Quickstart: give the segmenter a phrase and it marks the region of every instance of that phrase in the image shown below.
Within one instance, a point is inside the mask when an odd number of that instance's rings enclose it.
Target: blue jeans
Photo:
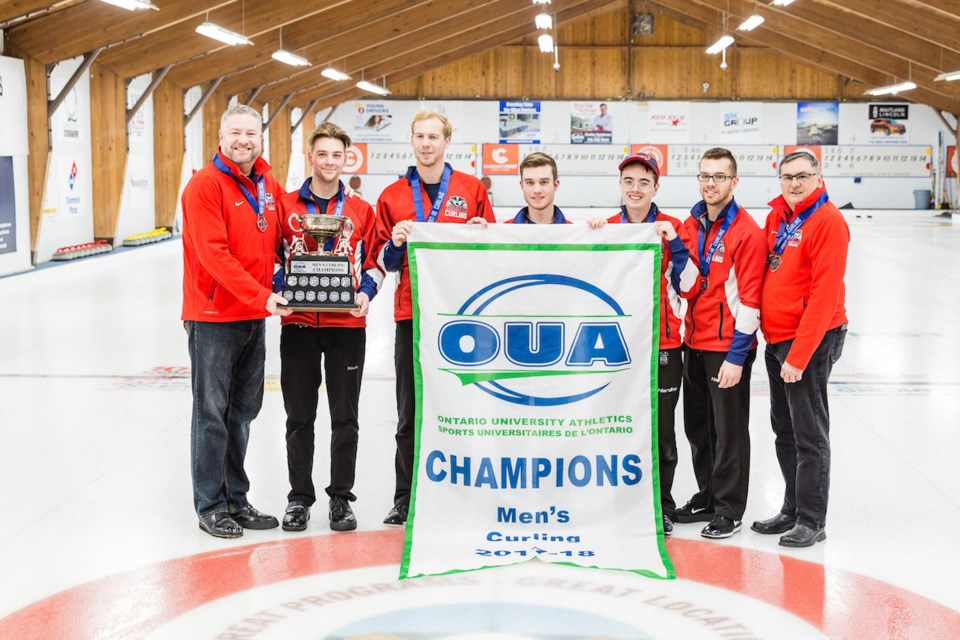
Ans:
[[[826,332],[804,371],[800,381],[793,383],[784,383],[780,376],[780,370],[793,344],[793,340],[766,345],[765,360],[770,386],[771,408],[771,423],[775,436],[776,453],[785,484],[785,492],[781,513],[796,517],[799,523],[817,529],[825,527],[829,492],[831,455],[829,434],[830,422],[827,388],[832,367],[841,356],[846,334],[846,324]]]
[[[220,511],[232,511],[247,505],[248,480],[244,467],[250,424],[259,413],[263,401],[265,358],[265,324],[264,319],[222,323],[191,321],[185,323],[188,335],[193,401],[191,428],[191,463],[195,511],[201,516]]]

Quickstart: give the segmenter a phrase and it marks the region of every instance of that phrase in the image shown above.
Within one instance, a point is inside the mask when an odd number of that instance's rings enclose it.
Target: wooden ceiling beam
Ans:
[[[238,2],[235,0],[169,0],[162,3],[161,11],[130,11],[101,2],[85,2],[11,28],[8,37],[24,50],[43,62],[49,64],[74,57],[85,51],[108,46],[134,38],[140,38],[171,27],[185,20],[203,16],[206,11]],[[96,25],[96,28],[65,29],[64,24],[87,25]],[[153,63],[149,65],[154,69],[166,65]]]
[[[522,38],[532,32],[528,25],[523,24],[507,30],[486,34],[478,30],[471,31],[474,37],[456,39],[456,46],[449,48],[438,48],[433,53],[421,57],[411,56],[406,59],[411,64],[392,63],[396,69],[387,72],[386,63],[382,71],[388,85],[413,78],[431,70],[461,59],[495,48]],[[582,19],[608,11],[623,4],[623,0],[590,0],[581,2],[566,0],[558,0],[553,4],[558,24],[564,24],[574,20]],[[318,109],[335,106],[349,100],[368,97],[369,94],[350,85],[346,87],[332,87],[318,88],[300,93],[295,99],[300,104],[315,100],[312,107]]]
[[[0,2],[0,24],[19,19],[29,15],[48,8],[51,4],[51,0],[4,0]]]
[[[121,77],[132,77],[148,72],[157,67],[184,62],[225,49],[250,49],[248,46],[230,47],[195,32],[195,28],[207,19],[207,13],[202,13],[164,29],[108,49],[100,61]],[[208,20],[228,29],[242,33],[254,41],[262,37],[270,39],[270,33],[276,31],[280,25],[292,23],[321,12],[342,11],[349,0],[313,4],[314,10],[304,10],[304,3],[288,1],[252,3],[248,6],[236,3],[210,11]]]
[[[286,26],[283,30],[284,48],[295,52],[313,62],[315,67],[295,69],[272,60],[270,56],[278,46],[279,35],[278,31],[271,32],[271,37],[258,38],[254,47],[244,47],[242,51],[223,51],[180,65],[173,75],[181,84],[200,82],[220,74],[230,78],[245,75],[256,78],[263,84],[314,71],[316,67],[338,62],[349,53],[356,52],[361,45],[368,47],[379,46],[401,34],[408,36],[417,30],[431,24],[423,20],[424,12],[434,14],[442,9],[445,14],[455,14],[470,7],[469,3],[437,0],[384,0],[363,13],[347,11],[341,11],[334,15],[324,14]],[[229,83],[223,88],[229,91]]]
[[[844,0],[840,2],[820,0],[813,0],[815,3],[828,6],[838,12],[870,21],[882,23],[903,33],[918,37],[935,44],[959,50],[956,35],[960,29],[960,4],[955,0],[938,0],[934,2],[911,0]],[[796,8],[792,5],[780,10],[786,12]],[[841,15],[833,19],[843,19]]]
[[[460,11],[429,22],[423,21],[422,16],[410,16],[423,27],[413,31],[397,30],[392,38],[359,41],[356,34],[346,34],[338,40],[347,51],[350,41],[354,42],[350,50],[357,51],[344,56],[346,69],[340,69],[351,74],[356,82],[362,77],[373,81],[385,75],[383,71],[373,71],[374,67],[383,69],[383,61],[400,59],[404,61],[417,60],[422,56],[430,57],[437,51],[443,51],[481,33],[488,35],[503,31],[504,24],[522,24],[526,32],[536,31],[533,20],[537,10],[532,4],[518,3],[514,0],[495,0],[491,2],[477,3],[470,0],[456,0],[447,3]],[[289,93],[297,93],[319,86],[329,87],[340,84],[320,76],[319,70],[311,69],[297,73],[284,80],[267,85],[262,94],[264,101]],[[255,71],[235,76],[224,84],[223,90],[229,95],[244,92],[251,84],[263,81],[263,74]],[[565,0],[565,6],[574,1],[579,3],[587,0]]]
[[[738,38],[743,41],[768,47],[774,52],[796,60],[804,64],[859,81],[872,86],[880,86],[888,82],[888,76],[841,54],[817,48],[804,41],[783,35],[761,28],[750,32],[742,33],[738,32]],[[686,0],[650,0],[652,4],[685,14],[707,25],[719,25],[721,20],[721,11],[697,2]],[[901,96],[901,98],[921,103],[953,113],[960,111],[960,102],[923,88],[919,88]]]
[[[885,85],[910,79],[932,92],[937,93],[950,100],[960,100],[960,87],[952,86],[948,83],[935,83],[933,79],[939,72],[889,53],[884,49],[865,44],[856,38],[828,31],[829,27],[819,28],[816,24],[830,17],[814,12],[808,22],[789,12],[756,7],[767,20],[757,29],[749,33],[736,32],[736,37],[773,32],[788,37],[799,37],[811,47],[852,59],[883,74],[885,78],[880,84]],[[747,11],[727,10],[729,32],[733,33],[737,24],[747,17]],[[728,4],[725,0],[693,0],[698,4],[720,11],[726,11]],[[851,20],[855,29],[859,22],[862,30],[862,21]],[[753,10],[749,5],[745,9]]]

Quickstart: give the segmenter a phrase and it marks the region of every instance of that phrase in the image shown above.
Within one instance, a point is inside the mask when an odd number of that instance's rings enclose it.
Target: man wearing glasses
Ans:
[[[695,256],[700,276],[698,292],[691,301],[686,316],[683,359],[684,417],[686,435],[690,443],[698,491],[675,515],[677,522],[708,522],[701,532],[702,537],[717,539],[730,537],[741,529],[748,491],[750,455],[749,430],[749,384],[751,367],[756,355],[756,332],[759,327],[760,292],[767,249],[762,231],[745,210],[734,201],[733,192],[738,183],[736,160],[728,149],[714,148],[705,152],[700,163],[698,178],[702,200],[695,205],[684,225],[689,236],[697,239]]]
[[[653,200],[659,189],[659,165],[653,157],[643,152],[626,157],[619,165],[621,199],[623,203],[618,213],[605,220],[601,218],[588,220],[590,228],[598,228],[607,223],[652,223],[657,234],[662,238],[663,256],[661,263],[659,352],[658,358],[658,451],[660,482],[660,492],[664,535],[671,535],[676,504],[672,496],[672,487],[678,460],[674,414],[679,400],[682,375],[681,299],[695,296],[698,279],[696,265],[690,258],[690,249],[692,245],[680,221],[661,212]]]
[[[832,367],[841,355],[846,332],[844,276],[850,233],[840,211],[829,201],[816,157],[804,149],[786,155],[780,164],[781,195],[770,203],[772,209],[767,218],[765,229],[769,254],[761,298],[762,330],[767,342],[765,358],[771,393],[771,417],[777,456],[786,485],[781,511],[770,519],[754,522],[751,529],[762,534],[784,534],[778,544],[788,547],[809,547],[826,538],[825,524],[829,487],[830,453],[827,384]]]

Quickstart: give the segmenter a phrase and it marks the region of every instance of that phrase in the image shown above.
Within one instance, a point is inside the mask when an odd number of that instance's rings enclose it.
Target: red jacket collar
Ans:
[[[234,176],[247,178],[249,181],[249,176],[243,174],[238,165],[229,159],[221,153],[220,149],[217,149],[216,154],[226,166],[230,169]],[[262,176],[268,171],[270,171],[272,167],[264,160],[262,156],[259,156],[254,163],[253,168],[257,176]]]
[[[790,208],[782,194],[767,204],[782,217],[788,220],[792,219],[797,213],[804,210],[812,204],[826,191],[824,182],[805,199],[801,202],[792,210]]]

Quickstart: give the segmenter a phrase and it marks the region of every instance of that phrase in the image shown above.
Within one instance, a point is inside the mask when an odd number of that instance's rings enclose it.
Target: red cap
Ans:
[[[651,156],[645,153],[638,153],[627,157],[619,164],[619,170],[621,171],[626,167],[632,164],[638,163],[644,166],[654,174],[657,181],[659,180],[659,176],[660,174],[658,165],[655,159]]]

